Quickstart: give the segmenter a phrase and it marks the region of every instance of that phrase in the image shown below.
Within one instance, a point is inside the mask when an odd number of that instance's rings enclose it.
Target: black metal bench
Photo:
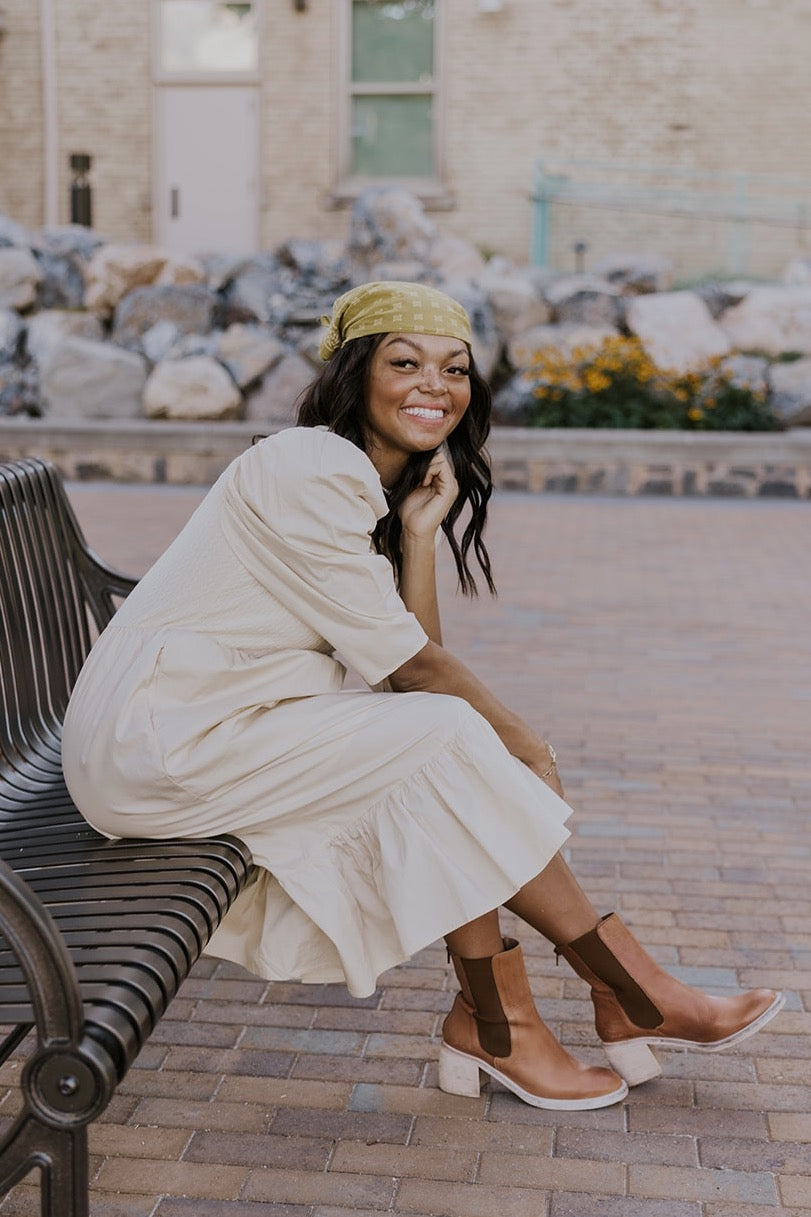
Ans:
[[[31,1035],[21,1082],[23,1106],[0,1142],[0,1197],[35,1167],[40,1167],[42,1217],[87,1217],[89,1211],[87,1128],[104,1108],[253,869],[245,845],[231,837],[190,841],[110,841],[93,831],[79,815],[65,788],[60,765],[60,731],[69,694],[96,632],[104,626],[135,582],[106,568],[87,546],[55,469],[34,458],[0,466],[0,1028],[0,1064]]]

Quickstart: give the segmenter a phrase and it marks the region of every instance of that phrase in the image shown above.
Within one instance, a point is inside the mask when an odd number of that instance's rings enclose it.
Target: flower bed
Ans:
[[[716,356],[697,369],[687,372],[670,371],[657,367],[638,338],[619,336],[605,338],[601,344],[580,346],[567,353],[555,347],[541,350],[524,378],[533,399],[527,420],[530,426],[708,431],[772,431],[781,426],[770,408],[766,385],[746,381],[723,359]]]

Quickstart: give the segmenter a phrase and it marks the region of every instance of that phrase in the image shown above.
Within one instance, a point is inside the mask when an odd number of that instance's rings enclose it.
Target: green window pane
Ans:
[[[352,80],[356,82],[429,82],[433,77],[434,0],[401,0],[395,3],[384,0],[354,0],[352,8]]]
[[[352,128],[353,174],[375,177],[429,177],[433,175],[432,116],[433,100],[428,96],[401,95],[397,96],[364,96],[353,99]]]

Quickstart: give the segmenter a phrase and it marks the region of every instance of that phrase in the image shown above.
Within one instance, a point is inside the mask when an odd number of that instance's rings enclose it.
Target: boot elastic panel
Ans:
[[[564,950],[565,955],[570,952],[580,958],[595,975],[612,989],[625,1013],[638,1028],[654,1029],[662,1024],[664,1020],[661,1012],[600,938],[598,927],[570,943]]]
[[[503,1008],[494,976],[491,957],[460,960],[473,998],[474,1015],[481,1049],[494,1058],[509,1058],[511,1051],[511,1036],[509,1023]]]

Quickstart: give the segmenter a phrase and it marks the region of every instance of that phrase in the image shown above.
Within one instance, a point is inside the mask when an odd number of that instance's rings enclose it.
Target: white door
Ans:
[[[258,248],[258,208],[257,185],[258,132],[257,91],[253,86],[207,85],[167,85],[158,89],[157,110],[158,180],[156,218],[157,241],[176,255],[217,251],[247,253]]]

